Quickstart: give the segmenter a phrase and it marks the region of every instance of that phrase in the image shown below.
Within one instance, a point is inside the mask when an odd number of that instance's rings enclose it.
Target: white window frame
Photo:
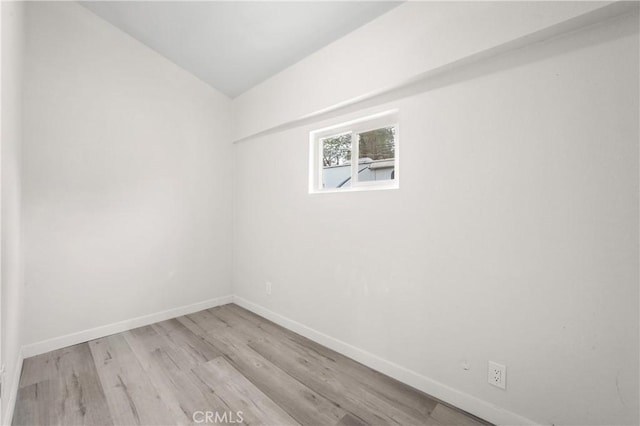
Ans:
[[[400,176],[399,163],[400,128],[398,117],[398,110],[390,110],[323,128],[311,131],[309,135],[309,194],[347,192],[375,190],[398,189]],[[394,152],[394,179],[381,181],[358,181],[359,155],[359,146],[354,135],[385,127],[395,127]],[[339,188],[322,188],[323,158],[321,139],[342,134],[351,133],[351,182],[349,187]]]

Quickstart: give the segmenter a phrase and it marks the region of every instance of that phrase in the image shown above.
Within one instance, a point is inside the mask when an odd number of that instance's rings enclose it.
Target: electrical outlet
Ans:
[[[265,285],[265,292],[267,295],[271,295],[272,293],[272,283],[270,282],[266,282]]]
[[[488,370],[488,383],[495,386],[506,390],[506,366],[496,363],[492,361],[489,361]]]

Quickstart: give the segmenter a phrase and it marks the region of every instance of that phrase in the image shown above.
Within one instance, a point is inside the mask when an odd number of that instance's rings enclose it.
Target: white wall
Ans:
[[[9,397],[19,377],[20,358],[19,354],[22,343],[23,282],[22,275],[20,198],[21,194],[20,171],[20,157],[22,133],[22,76],[24,37],[24,3],[1,2],[2,51],[1,112],[1,207],[1,285],[1,323],[2,351],[1,358],[6,370],[3,384],[2,413],[5,417],[11,411]]]
[[[241,139],[265,130],[383,90],[478,53],[512,42],[566,21],[595,11],[611,3],[599,1],[502,2],[496,1],[472,2],[408,2],[392,10],[306,58],[234,99],[234,140]]]
[[[434,396],[446,386],[460,394],[459,405],[474,412],[476,400],[545,424],[638,424],[638,32],[636,16],[532,47],[474,66],[390,104],[374,106],[371,110],[400,107],[402,155],[402,185],[400,190],[344,194],[308,195],[308,130],[342,120],[338,118],[286,130],[230,146],[230,100],[74,3],[29,3],[27,17],[22,188],[26,294],[24,342],[28,344],[237,292],[242,297],[424,377]],[[603,4],[552,2],[514,6],[510,3],[450,5],[447,10],[460,19],[453,25],[427,5],[405,4],[234,100],[239,138],[400,83],[428,70],[593,10]],[[376,46],[375,52],[393,53],[396,66],[365,73],[333,66],[364,43]],[[508,365],[506,393],[485,383],[488,359]],[[403,22],[400,33],[388,33],[383,18]],[[363,245],[383,223],[389,229],[376,235],[374,251]],[[3,208],[19,204],[4,201],[6,168],[3,124]],[[15,174],[7,194],[18,197],[19,180]],[[19,154],[19,136],[12,139],[10,159]],[[273,282],[273,295],[264,295],[264,281]],[[19,229],[19,215],[13,212],[12,230]],[[18,267],[11,282],[20,284]],[[371,69],[366,59],[355,64]],[[235,199],[232,219],[232,179]]]
[[[28,3],[24,110],[23,197],[26,298],[25,343],[30,344],[76,332],[231,294],[231,185],[230,102],[228,98],[74,2]]]
[[[442,396],[446,386],[461,392],[460,406],[480,415],[477,399],[542,424],[638,424],[638,278],[638,115],[638,18],[635,14],[482,63],[429,91],[371,109],[400,108],[402,181],[400,190],[338,194],[308,195],[308,131],[359,115],[355,114],[258,137],[235,145],[234,289],[237,295],[271,311],[424,376],[425,390]],[[507,364],[507,392],[487,385],[487,361]],[[305,68],[319,98],[335,83]],[[340,82],[342,87],[358,81],[359,74]],[[272,296],[265,295],[265,280],[273,283]],[[462,370],[461,362],[469,362],[471,369]]]

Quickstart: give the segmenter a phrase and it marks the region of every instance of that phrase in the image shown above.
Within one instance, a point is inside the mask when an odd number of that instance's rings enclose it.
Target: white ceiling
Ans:
[[[388,11],[401,3],[374,1],[357,2],[351,1],[309,1],[303,2],[227,1],[205,2],[179,1],[83,1],[82,5],[232,98],[238,95],[319,49]]]

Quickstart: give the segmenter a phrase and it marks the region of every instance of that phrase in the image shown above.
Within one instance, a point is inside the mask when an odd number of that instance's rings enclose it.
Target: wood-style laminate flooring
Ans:
[[[486,422],[452,408],[414,389],[235,305],[230,304],[98,339],[26,359],[24,363],[13,420],[13,425],[161,425],[206,424],[289,425],[482,425]]]

